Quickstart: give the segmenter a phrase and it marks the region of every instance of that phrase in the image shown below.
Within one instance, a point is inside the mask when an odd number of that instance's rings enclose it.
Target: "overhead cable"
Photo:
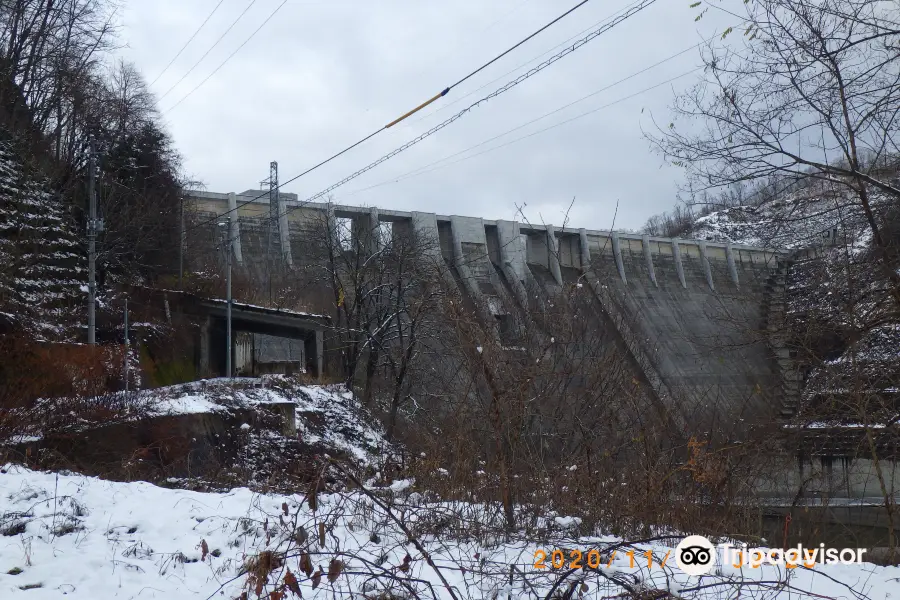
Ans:
[[[520,41],[470,73],[447,88],[448,91],[456,87],[472,77],[525,43],[587,3],[590,0],[583,0],[581,2]]]
[[[257,0],[251,0],[248,5],[219,37],[207,50],[176,83],[169,88],[158,100],[161,100],[174,90],[209,54],[222,40],[250,9],[255,4]]]
[[[505,72],[493,79],[459,97],[435,110],[412,121],[409,124],[417,123],[447,109],[513,73],[560,48],[565,46],[571,41],[583,35],[587,32],[608,21],[627,9],[631,6],[640,2],[642,0],[635,0],[632,3],[599,20],[549,49]]]
[[[346,196],[353,195],[378,187],[395,183],[407,179],[432,172],[508,146],[582,118],[589,115],[626,101],[697,72],[701,68],[694,68],[671,78],[590,110],[580,113],[562,121],[476,153],[445,164],[439,164],[503,137],[513,132],[559,111],[559,109],[476,144],[456,153],[447,156],[394,178],[377,184],[349,192]]]
[[[223,4],[224,0],[220,0],[213,9],[176,54],[171,60],[149,85],[152,87],[172,65],[179,57],[187,47],[191,43],[222,4]]]
[[[446,95],[453,89],[525,43],[586,4],[589,0],[583,0],[568,10],[501,53],[480,66],[470,73],[424,102],[386,125],[383,129],[388,129],[431,104],[440,98]]]
[[[718,36],[717,34],[660,60],[629,75],[546,113],[467,148],[444,157],[438,160],[381,183],[352,191],[350,194],[355,194],[366,190],[396,182],[417,175],[417,171],[428,169],[428,171],[437,170],[428,168],[465,153],[510,134],[562,111],[634,78],[689,52],[698,48]],[[662,83],[636,93],[638,95],[645,92],[675,80],[667,80]],[[614,104],[633,97],[633,94],[613,103]],[[675,77],[678,79],[686,75],[686,73]],[[453,161],[452,165],[462,161]],[[605,105],[600,108],[605,108],[611,105]],[[564,120],[561,124],[569,122]]]
[[[177,102],[165,111],[164,114],[170,112],[179,105],[196,91],[211,78],[245,46],[275,15],[282,7],[286,4],[287,0],[283,0],[244,42],[237,48],[205,78]]]
[[[583,0],[581,2],[502,53],[450,86],[446,88],[428,100],[356,142],[322,161],[291,179],[279,185],[278,188],[294,181],[340,156],[400,122],[444,96],[452,89],[514,49],[518,47],[588,2],[590,0]],[[216,219],[220,217],[236,211],[241,207],[257,200],[268,194],[267,192],[238,205],[234,208],[216,217]],[[640,7],[643,8],[652,4],[657,0],[642,0]],[[215,219],[209,219],[194,226],[199,227],[211,222]],[[543,68],[541,67],[522,79],[526,79]],[[461,112],[466,112],[479,103],[477,103]],[[573,46],[567,53],[575,50],[578,46]],[[457,119],[461,114],[448,121],[452,122]],[[438,127],[435,131],[441,129],[444,125]],[[479,102],[485,101],[490,98],[486,98]]]
[[[545,69],[561,59],[657,1],[658,0],[644,0],[639,4],[575,42],[558,53],[465,108],[449,118],[350,175],[305,200],[309,202],[325,195],[415,145],[456,121],[478,106],[502,94]],[[300,177],[299,176],[284,182],[283,186]]]

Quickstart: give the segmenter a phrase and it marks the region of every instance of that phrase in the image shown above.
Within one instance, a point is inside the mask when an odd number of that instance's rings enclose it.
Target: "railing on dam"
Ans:
[[[720,284],[740,286],[742,270],[755,270],[762,265],[773,268],[778,257],[784,254],[777,250],[710,241],[653,237],[635,233],[554,227],[550,225],[414,212],[356,207],[335,204],[298,202],[295,194],[280,193],[275,244],[287,247],[291,235],[302,230],[302,225],[316,221],[329,212],[338,219],[374,219],[376,223],[389,223],[423,228],[432,223],[435,230],[452,237],[441,241],[442,248],[452,249],[454,243],[479,247],[493,262],[508,261],[519,278],[526,278],[525,264],[543,265],[561,282],[559,267],[585,268],[593,256],[609,259],[625,284],[630,276],[647,276],[653,285],[658,286],[657,272],[661,263],[672,267],[680,285],[685,288],[694,279],[690,266],[700,268],[700,281],[713,290]],[[252,190],[240,194],[188,191],[187,198],[197,211],[214,215],[232,211],[238,215],[232,233],[235,238],[235,252],[241,260],[242,233],[240,223],[245,222],[259,232],[270,224],[269,200]]]

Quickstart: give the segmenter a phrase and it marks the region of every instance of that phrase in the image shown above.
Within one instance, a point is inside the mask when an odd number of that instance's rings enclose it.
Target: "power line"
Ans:
[[[581,113],[570,118],[477,153],[443,165],[438,164],[498,139],[526,126],[542,119],[603,90],[599,90],[592,94],[514,128],[456,153],[446,156],[438,160],[386,181],[350,192],[347,196],[351,195],[435,171],[505,147],[553,129],[638,96],[652,90],[673,82],[686,76],[697,72],[701,68],[695,68],[681,74],[591,110]],[[613,84],[603,89],[609,89]]]
[[[588,0],[583,1],[565,13],[515,45],[504,53],[498,56],[425,102],[358,141],[285,182],[281,185],[286,185],[294,181],[365,142],[384,130],[393,126],[447,94],[453,88],[512,50],[585,4]],[[405,146],[400,151],[427,137],[460,117],[479,104],[503,92],[540,71],[545,67],[599,35],[606,30],[601,28],[599,32],[585,38],[581,43],[577,43],[556,57],[534,69],[497,91],[480,100],[446,122],[434,128],[430,132]],[[241,207],[260,199],[264,194],[240,204],[226,212],[216,218],[235,212]],[[639,8],[628,14],[622,20],[657,1],[655,0],[642,0]],[[191,229],[202,226],[216,219],[208,219],[192,227]],[[610,28],[621,21],[615,21],[605,29]]]
[[[179,105],[210,79],[258,33],[275,15],[282,7],[286,4],[287,0],[283,0],[274,10],[240,46],[236,49],[204,79],[196,86],[162,114],[165,114],[171,111]]]
[[[497,95],[510,88],[552,63],[599,35],[601,31],[605,31],[639,11],[653,3],[657,0],[645,0],[641,3],[641,7],[629,12],[628,14],[596,31],[577,42],[563,52],[545,61],[546,65],[536,67],[527,73],[512,81],[505,85],[486,97],[478,101],[469,107],[448,120],[391,152],[335,184],[316,194],[293,206],[287,207],[283,212],[278,214],[275,218],[279,218],[302,206],[314,201],[353,179],[357,177],[399,153],[457,119],[468,111],[473,107],[486,100]],[[516,139],[501,145],[462,159],[454,162],[461,162],[468,159],[503,147],[562,125],[624,101],[651,90],[665,85],[699,70],[697,67],[682,74],[630,95],[619,99],[611,103],[586,112],[551,126]],[[201,226],[209,222],[216,220],[245,205],[253,202],[263,196],[258,196],[235,207],[235,208],[218,215],[213,219],[208,220],[195,226],[196,227]],[[649,67],[645,68],[642,72],[687,52],[703,43],[701,42]],[[550,113],[552,114],[584,99],[583,98],[573,102]],[[288,184],[302,176],[304,173],[285,182],[284,185]],[[635,76],[640,73],[636,73],[616,83],[619,83]],[[475,146],[482,145],[492,140],[488,140]],[[594,95],[600,91],[587,95],[587,97]],[[616,84],[611,84],[608,88]],[[501,134],[499,137],[506,134]]]
[[[454,115],[373,162],[309,198],[305,202],[310,202],[328,193],[372,169],[451,124],[481,104],[500,95],[548,67],[579,48],[657,1],[658,0],[643,0],[640,4],[633,7],[621,15],[592,32],[530,70],[502,86]],[[285,182],[285,184],[295,181],[299,176]]]
[[[464,44],[457,43],[438,58],[430,61],[431,65],[423,68],[415,73],[410,79],[416,79],[430,69],[433,69],[435,63],[440,63],[444,61],[450,56],[456,52],[458,47]],[[485,33],[517,11],[523,6],[532,0],[522,0],[510,10],[492,22],[484,28],[478,31],[477,36]],[[474,37],[474,33],[466,36],[466,41],[471,41]]]
[[[176,54],[173,58],[164,68],[150,84],[151,88],[159,79],[173,64],[187,47],[195,38],[210,19],[217,10],[223,4],[224,0],[220,0],[213,9]]]
[[[590,25],[562,42],[509,70],[458,98],[438,108],[430,113],[413,120],[410,124],[418,123],[449,108],[494,83],[530,64],[563,46],[601,24],[606,22],[632,6],[639,3],[642,0],[635,0],[622,8]]]
[[[453,89],[517,48],[579,8],[591,0],[582,0],[582,1],[526,37],[521,40],[497,56],[485,63],[455,83],[447,87],[433,97],[386,125],[385,129],[389,128],[393,126],[446,95]]]
[[[363,174],[444,128],[457,120],[481,104],[500,95],[546,68],[640,11],[656,2],[658,0],[642,0],[641,2],[589,34],[525,73],[507,83],[464,109],[453,116],[352,174],[309,198],[305,202],[311,202]],[[212,219],[208,219],[192,227],[191,229],[202,226],[232,212],[261,198],[265,193],[242,203]],[[329,159],[286,181],[281,185],[286,185],[298,179],[331,159]],[[355,146],[372,137],[382,130],[378,130],[354,145]],[[302,205],[302,204],[286,209],[285,214]],[[349,147],[334,157],[350,149]]]
[[[465,149],[449,155],[399,176],[378,184],[352,191],[348,195],[355,194],[366,190],[396,182],[409,177],[415,176],[417,172],[465,153],[544,119],[632,79],[691,51],[714,39],[718,35],[714,35],[680,51],[662,59],[627,76],[566,104],[497,135],[482,141]],[[642,90],[639,94],[649,90]],[[676,79],[684,76],[684,74],[677,77]],[[668,83],[672,80],[664,82]]]
[[[222,40],[258,0],[251,0],[248,5],[229,26],[213,44],[187,72],[172,86],[158,99],[161,101],[170,93],[197,67]]]
[[[494,63],[551,26],[564,18],[585,4],[590,0],[582,0],[581,2],[534,32],[492,59],[476,69],[452,85],[448,87],[448,91],[456,87]]]

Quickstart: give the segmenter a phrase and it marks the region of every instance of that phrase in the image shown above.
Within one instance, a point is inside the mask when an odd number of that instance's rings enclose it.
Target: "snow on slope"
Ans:
[[[390,446],[385,440],[383,427],[379,421],[360,408],[358,401],[344,385],[301,385],[289,377],[266,376],[261,378],[212,379],[135,392],[119,392],[96,399],[102,405],[116,407],[117,421],[128,421],[156,416],[210,413],[252,408],[273,403],[294,403],[299,441],[306,445],[320,447],[348,455],[361,465],[370,465]],[[14,442],[38,440],[47,435],[83,431],[113,422],[106,412],[102,422],[78,418],[76,413],[92,414],[89,410],[73,410],[70,398],[39,399],[33,412],[53,415],[51,421],[39,420],[15,432]],[[79,405],[83,409],[92,399],[78,399]]]
[[[342,451],[353,457],[361,464],[368,464],[385,448],[384,431],[380,422],[360,410],[358,400],[342,385],[317,386],[296,384],[291,378],[280,376],[268,376],[261,378],[213,379],[145,391],[139,396],[152,413],[166,415],[192,413],[213,412],[231,407],[249,407],[273,403],[296,403],[296,421],[299,437],[304,444],[321,445]]]
[[[72,221],[59,197],[51,192],[43,179],[29,172],[20,162],[13,145],[3,139],[4,133],[0,131],[0,312],[9,320],[18,322],[41,339],[63,340],[71,336],[69,329],[78,313],[85,304],[87,275],[84,254]]]
[[[74,600],[238,598],[247,588],[242,568],[263,550],[279,552],[295,548],[273,572],[268,582],[283,581],[287,566],[297,578],[304,598],[374,597],[390,589],[395,597],[450,598],[438,575],[379,506],[357,491],[344,495],[320,495],[316,514],[298,497],[258,495],[241,488],[225,493],[204,493],[160,488],[143,482],[121,483],[69,474],[42,473],[7,465],[0,474],[0,597],[38,600],[66,597]],[[771,566],[741,571],[727,564],[705,578],[689,577],[671,564],[649,570],[640,558],[650,548],[659,563],[677,540],[636,546],[634,566],[624,549],[605,554],[600,572],[576,574],[588,584],[580,598],[612,597],[624,591],[620,584],[639,590],[660,589],[680,593],[683,598],[727,599],[737,592],[726,580],[742,576],[748,581],[767,581],[763,588],[745,587],[741,595],[783,600],[806,597],[885,599],[900,589],[900,568],[871,565],[827,565],[787,571]],[[423,494],[408,491],[409,482],[375,490],[398,511],[403,510],[405,525],[417,535],[459,598],[533,598],[545,596],[561,571],[534,569],[534,552],[539,548],[609,548],[621,542],[613,537],[559,537],[543,542],[513,536],[513,542],[438,539],[419,528],[429,514],[434,524],[451,515],[447,504],[426,505]],[[299,568],[298,547],[310,553],[313,564],[327,571],[330,560],[337,557],[346,565],[333,583],[324,578],[316,590]],[[455,511],[476,515],[476,506],[455,505]],[[322,545],[318,538],[318,523],[327,523]],[[508,584],[510,565],[514,565],[513,585]],[[266,598],[273,588],[270,584],[263,591]],[[290,517],[280,517],[285,506]]]
[[[863,375],[873,384],[872,392],[887,398],[896,395],[896,380],[900,370],[900,326],[890,314],[895,304],[890,300],[889,285],[882,271],[875,266],[871,229],[859,204],[846,197],[846,192],[835,192],[820,182],[756,206],[741,206],[723,209],[698,218],[691,232],[697,238],[787,250],[816,248],[815,252],[794,252],[788,269],[787,314],[800,348],[811,348],[820,355],[823,363],[814,362],[804,384],[798,418],[821,425],[821,418],[834,425],[859,419],[858,415],[819,414],[822,410],[808,407],[822,405],[820,398],[830,398],[847,412],[849,382]],[[871,200],[877,214],[895,201],[876,192]],[[889,412],[867,418],[893,420],[896,414]],[[830,331],[839,332],[837,344]],[[887,322],[877,323],[886,316]]]
[[[859,208],[831,194],[809,190],[787,194],[779,200],[771,201],[755,206],[739,206],[721,209],[697,218],[690,232],[684,237],[779,249],[794,249],[827,244],[835,228],[850,238],[852,242],[863,245],[868,242],[869,237],[863,214]],[[878,203],[885,202],[884,198],[877,198]]]

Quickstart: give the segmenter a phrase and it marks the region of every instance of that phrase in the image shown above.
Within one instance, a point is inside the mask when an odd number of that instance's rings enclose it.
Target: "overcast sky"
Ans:
[[[268,23],[216,73],[175,108],[171,108],[200,83],[254,32],[283,0],[225,0],[174,64],[160,78],[160,73],[220,0],[125,0],[121,36],[123,56],[137,65],[151,85],[188,173],[214,192],[254,189],[268,176],[269,162],[276,159],[283,182],[408,111],[578,2],[574,0],[288,0]],[[650,115],[667,124],[672,95],[697,79],[696,72],[607,107],[611,103],[691,71],[701,63],[696,48],[539,121],[430,167],[436,161],[465,150],[605,87],[680,52],[733,24],[734,18],[712,10],[698,22],[688,0],[661,0],[503,95],[484,104],[440,132],[332,192],[335,203],[511,219],[522,204],[528,221],[560,224],[571,201],[570,226],[601,229],[610,227],[618,200],[617,228],[639,228],[648,216],[673,206],[681,174],[652,152],[641,131],[654,128]],[[553,54],[552,49],[631,4],[631,0],[593,0],[426,109],[325,166],[283,188],[306,199],[413,138]],[[251,2],[252,6],[197,67],[183,77]],[[599,110],[559,126],[563,121],[595,109]],[[558,126],[518,141],[514,140],[554,125]]]

